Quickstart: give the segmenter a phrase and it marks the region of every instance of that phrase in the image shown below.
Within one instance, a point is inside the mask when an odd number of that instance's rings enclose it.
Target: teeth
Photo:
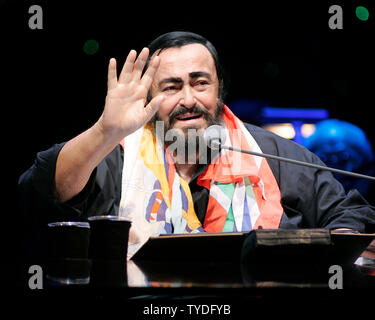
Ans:
[[[189,117],[181,119],[182,120],[188,120],[196,118],[194,117]]]
[[[196,115],[184,117],[177,117],[178,120],[188,120],[197,118],[201,116],[200,114],[198,115]]]

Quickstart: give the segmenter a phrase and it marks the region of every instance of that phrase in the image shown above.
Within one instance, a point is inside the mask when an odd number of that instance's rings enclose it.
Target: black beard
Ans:
[[[201,152],[206,155],[211,155],[211,150],[206,145],[203,138],[203,133],[206,128],[202,128],[195,126],[190,126],[179,129],[172,128],[176,118],[187,113],[193,113],[202,114],[202,115],[206,121],[207,127],[214,125],[221,125],[223,121],[221,117],[224,109],[222,102],[219,102],[214,114],[212,115],[204,108],[197,106],[188,109],[182,106],[175,109],[170,115],[168,121],[163,122],[163,141],[167,148],[178,140],[184,144],[179,146],[185,149],[184,157],[186,162],[189,156],[193,158],[198,155],[201,156]],[[162,121],[156,113],[152,120],[151,120],[155,127],[156,121]],[[177,138],[171,141],[167,134]],[[191,135],[189,134],[189,130],[197,134]]]
[[[191,108],[187,108],[183,106],[181,106],[172,111],[169,117],[168,121],[164,122],[164,136],[166,132],[172,129],[176,118],[187,113],[191,113],[202,114],[202,115],[206,121],[208,127],[212,125],[220,125],[222,122],[221,116],[224,110],[223,103],[219,101],[214,115],[212,115],[204,108],[197,106]],[[156,121],[163,121],[159,117],[158,113],[156,113],[151,120],[154,125]],[[197,130],[201,128],[194,126],[189,127],[185,127],[184,130],[186,135],[188,129],[193,129]]]

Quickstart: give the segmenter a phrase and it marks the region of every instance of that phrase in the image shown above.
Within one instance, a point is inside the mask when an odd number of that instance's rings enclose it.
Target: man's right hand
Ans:
[[[134,49],[129,53],[118,80],[115,59],[110,60],[108,72],[108,90],[104,110],[99,120],[90,128],[67,142],[59,153],[56,164],[54,192],[56,199],[62,202],[66,202],[83,190],[95,168],[114,148],[122,139],[147,123],[157,111],[159,106],[163,99],[163,95],[157,95],[146,107],[147,95],[160,62],[160,58],[156,56],[151,61],[149,67],[142,77],[142,72],[144,68],[150,51],[146,48],[141,51],[137,59]]]
[[[109,63],[108,74],[108,87],[105,105],[103,113],[97,123],[105,136],[119,140],[132,133],[147,123],[157,111],[164,97],[161,95],[154,97],[146,106],[147,95],[153,81],[155,73],[159,66],[160,60],[158,56],[153,57],[146,72],[142,75],[149,53],[149,48],[144,48],[136,59],[137,51],[131,50],[125,62],[119,78],[117,79],[116,60],[112,58]]]

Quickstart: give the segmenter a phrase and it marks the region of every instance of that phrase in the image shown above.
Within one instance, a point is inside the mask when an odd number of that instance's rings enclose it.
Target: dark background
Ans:
[[[37,152],[49,148],[52,144],[68,140],[89,127],[97,120],[103,109],[106,92],[106,73],[109,59],[114,56],[121,67],[130,49],[140,50],[160,34],[175,30],[184,30],[196,32],[208,38],[217,49],[226,71],[227,104],[239,99],[262,99],[277,107],[326,108],[332,117],[348,121],[362,127],[375,147],[375,130],[373,113],[374,71],[374,22],[375,13],[373,1],[300,1],[296,2],[276,1],[216,1],[212,3],[200,1],[160,1],[151,3],[140,1],[43,1],[39,0],[27,1],[0,0],[0,29],[1,115],[2,183],[3,189],[1,206],[2,210],[1,234],[4,238],[3,264],[14,260],[7,257],[8,251],[12,258],[17,250],[12,250],[22,238],[22,231],[18,227],[21,219],[17,215],[17,182],[20,175],[32,165]],[[328,26],[328,7],[335,4],[343,6],[344,30],[330,30]],[[43,30],[31,30],[28,25],[29,17],[28,8],[35,3],[43,8]],[[355,15],[356,5],[364,5],[370,12],[370,19],[365,22],[358,20]],[[91,38],[99,43],[98,53],[91,55],[85,54],[83,44]],[[27,278],[27,271],[23,265],[19,272]],[[4,272],[5,281],[14,279]]]
[[[332,117],[348,121],[361,127],[375,146],[375,129],[372,112],[374,84],[374,22],[375,11],[372,1],[311,1],[288,2],[250,1],[218,1],[210,3],[201,1],[160,1],[151,3],[139,1],[23,1],[0,0],[1,59],[2,151],[3,170],[11,177],[7,190],[15,196],[18,177],[31,165],[37,152],[46,149],[55,143],[68,140],[89,127],[97,120],[103,109],[106,92],[106,73],[109,59],[114,56],[121,67],[130,49],[140,50],[160,34],[175,30],[184,30],[196,32],[208,38],[217,49],[226,72],[227,104],[238,99],[261,99],[280,107],[326,108]],[[343,30],[330,30],[328,26],[329,7],[334,4],[343,6]],[[36,4],[43,8],[43,30],[31,30],[27,24],[31,16],[28,12],[29,7]],[[83,49],[84,42],[92,38],[99,43],[98,53],[91,55],[86,54]],[[356,5],[363,5],[370,11],[369,21],[360,21],[355,14]]]

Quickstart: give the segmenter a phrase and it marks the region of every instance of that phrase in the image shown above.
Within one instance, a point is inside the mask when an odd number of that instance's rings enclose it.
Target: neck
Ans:
[[[182,178],[188,183],[189,183],[197,170],[199,165],[198,160],[199,162],[199,153],[195,153],[195,161],[192,161],[194,157],[193,155],[193,158],[191,153],[189,157],[187,154],[184,158],[185,159],[178,158],[176,152],[174,152],[172,157],[174,160],[175,167],[177,172],[181,178]]]
[[[178,163],[176,161],[175,166],[176,170],[180,177],[181,177],[188,183],[190,182],[198,167],[198,164]]]

